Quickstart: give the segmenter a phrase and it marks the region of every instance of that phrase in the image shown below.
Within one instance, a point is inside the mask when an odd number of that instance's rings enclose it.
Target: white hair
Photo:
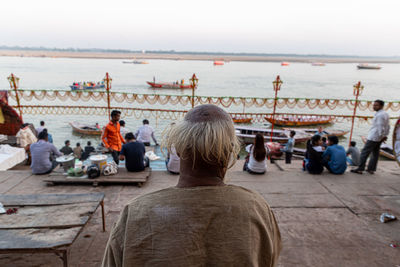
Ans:
[[[236,135],[232,120],[227,113],[221,109],[226,114],[226,118],[206,120],[207,121],[195,122],[191,121],[186,118],[181,122],[173,125],[164,131],[163,136],[162,147],[166,147],[171,154],[171,148],[174,147],[178,155],[183,159],[192,158],[194,166],[198,156],[209,165],[218,165],[224,168],[229,168],[233,166],[236,161],[236,157],[240,150],[240,143]]]

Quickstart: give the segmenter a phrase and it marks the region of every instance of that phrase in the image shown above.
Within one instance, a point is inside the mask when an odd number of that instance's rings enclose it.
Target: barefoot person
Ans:
[[[125,140],[122,136],[120,132],[120,123],[119,125],[121,111],[117,110],[113,110],[111,113],[111,121],[107,124],[105,128],[102,136],[102,140],[106,148],[110,151],[112,156],[114,160],[118,165],[119,161],[119,154],[121,150],[122,146],[122,142],[123,143],[125,144]]]
[[[272,211],[262,196],[257,193],[238,186],[225,184],[224,179],[227,169],[233,164],[240,147],[231,118],[225,111],[213,105],[201,105],[189,111],[182,122],[173,127],[163,143],[169,151],[174,146],[181,159],[179,180],[176,186],[140,196],[134,199],[124,208],[110,233],[103,260],[102,266],[276,266],[281,248],[281,241],[279,229]]]
[[[380,100],[374,100],[373,108],[376,113],[374,117],[372,122],[372,126],[368,134],[367,141],[361,152],[360,161],[358,168],[350,171],[361,175],[365,168],[366,162],[370,154],[371,154],[368,165],[367,170],[372,175],[376,170],[379,157],[379,152],[381,144],[387,140],[387,136],[389,133],[390,128],[389,121],[389,116],[383,109],[384,105],[384,101]]]

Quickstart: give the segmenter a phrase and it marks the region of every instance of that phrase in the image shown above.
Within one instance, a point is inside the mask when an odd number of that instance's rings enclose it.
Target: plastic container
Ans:
[[[105,155],[93,155],[89,157],[89,159],[92,163],[97,165],[99,167],[100,171],[101,172],[102,172],[104,168],[107,164],[107,156]]]

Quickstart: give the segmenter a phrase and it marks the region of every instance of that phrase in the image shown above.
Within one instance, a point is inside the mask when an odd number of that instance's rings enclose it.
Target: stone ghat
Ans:
[[[400,170],[396,162],[380,161],[376,175],[365,174],[361,175],[350,173],[349,169],[344,175],[336,176],[325,172],[321,175],[310,175],[301,171],[301,161],[293,161],[291,165],[287,165],[282,161],[277,161],[279,166],[269,163],[266,175],[251,175],[242,171],[243,161],[239,161],[227,174],[227,183],[238,185],[257,191],[267,200],[276,215],[282,236],[283,249],[278,266],[397,266],[400,262],[400,248],[390,247],[392,243],[400,245],[400,220],[384,224],[379,221],[380,213],[388,212],[400,217]],[[139,195],[175,185],[178,178],[163,171],[153,171],[149,180],[141,187],[127,185],[105,186],[48,186],[43,182],[46,176],[32,176],[29,170],[0,171],[0,194],[60,194],[105,192],[106,232],[101,231],[102,222],[101,211],[97,211],[73,244],[69,252],[69,266],[99,266],[101,261],[111,227],[118,217],[121,210],[128,201]],[[61,260],[52,254],[0,254],[0,266],[62,266]]]

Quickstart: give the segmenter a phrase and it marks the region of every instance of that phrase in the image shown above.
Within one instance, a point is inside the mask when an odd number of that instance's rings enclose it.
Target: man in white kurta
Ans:
[[[368,134],[367,141],[364,147],[361,152],[360,160],[360,164],[357,169],[351,170],[351,172],[362,174],[365,168],[366,162],[371,153],[371,156],[367,168],[367,172],[373,174],[376,170],[379,157],[379,152],[382,142],[385,142],[389,133],[390,128],[389,121],[389,115],[383,110],[384,102],[380,100],[375,100],[373,106],[373,107],[376,112],[372,122],[372,126]]]

